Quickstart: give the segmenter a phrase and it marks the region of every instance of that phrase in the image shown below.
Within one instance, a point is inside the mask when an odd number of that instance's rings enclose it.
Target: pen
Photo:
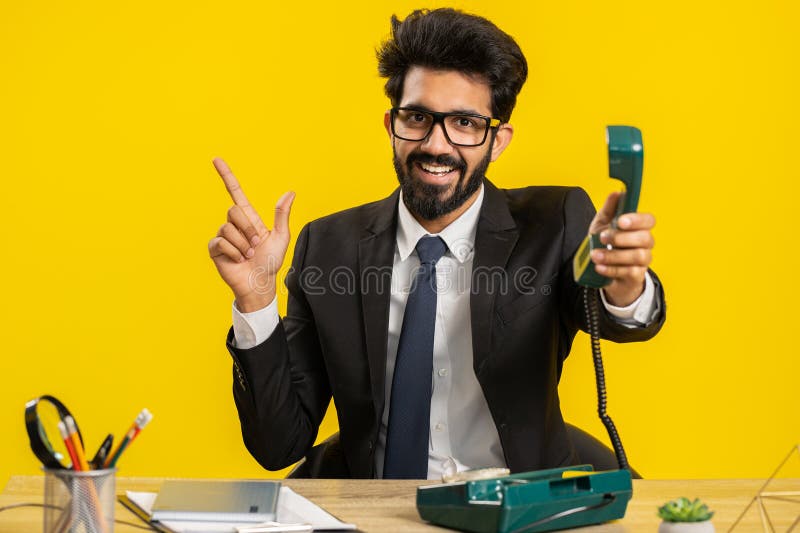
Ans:
[[[107,457],[104,464],[104,467],[111,468],[115,466],[121,454],[130,444],[147,424],[151,421],[153,417],[149,410],[144,408],[136,418],[133,424],[124,437],[117,446],[114,452]]]
[[[108,434],[98,449],[91,462],[92,467],[96,469],[100,469],[104,464],[109,452],[113,442],[113,434]]]

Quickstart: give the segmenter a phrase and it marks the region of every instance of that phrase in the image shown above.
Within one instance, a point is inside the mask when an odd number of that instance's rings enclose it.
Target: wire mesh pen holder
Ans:
[[[44,533],[112,533],[114,521],[115,489],[115,479],[116,469],[77,471],[65,469],[45,469],[44,524]]]

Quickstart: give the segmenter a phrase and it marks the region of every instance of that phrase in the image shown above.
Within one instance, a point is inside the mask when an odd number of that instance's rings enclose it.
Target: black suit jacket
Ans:
[[[300,460],[310,449],[332,396],[337,407],[341,442],[350,476],[361,478],[375,477],[374,450],[383,411],[391,276],[396,239],[398,190],[390,197],[317,220],[305,226],[298,237],[293,262],[285,283],[289,291],[287,315],[266,342],[247,350],[234,348],[230,331],[227,346],[234,360],[234,395],[246,447],[262,466],[275,471]],[[585,329],[582,289],[573,282],[572,257],[587,232],[595,211],[586,193],[580,188],[546,187],[500,190],[485,179],[485,194],[476,234],[470,302],[474,369],[498,431],[507,464],[514,473],[575,463],[577,459],[564,427],[557,389],[563,364],[578,328]],[[627,328],[601,310],[600,328],[602,337],[620,342],[648,340],[661,328],[665,318],[663,292],[655,276],[660,313],[647,327]]]

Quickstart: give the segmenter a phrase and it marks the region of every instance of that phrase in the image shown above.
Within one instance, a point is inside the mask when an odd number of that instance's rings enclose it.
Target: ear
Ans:
[[[388,135],[389,135],[390,139],[391,139],[392,135],[391,128],[390,120],[391,122],[391,114],[390,110],[387,110],[384,115],[384,125]]]
[[[504,123],[500,125],[496,134],[491,154],[491,161],[493,162],[497,160],[511,141],[513,136],[513,126],[507,123]]]

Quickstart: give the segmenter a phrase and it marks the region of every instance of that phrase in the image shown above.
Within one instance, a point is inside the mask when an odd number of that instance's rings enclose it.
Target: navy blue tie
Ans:
[[[429,441],[432,368],[437,295],[436,290],[436,263],[448,248],[440,237],[425,236],[418,241],[416,248],[420,261],[420,267],[414,279],[405,309],[393,377],[383,477],[389,479],[427,479]]]

